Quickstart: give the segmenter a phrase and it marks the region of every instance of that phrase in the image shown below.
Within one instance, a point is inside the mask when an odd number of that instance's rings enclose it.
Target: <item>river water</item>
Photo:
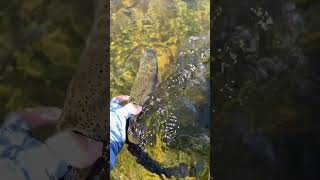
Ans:
[[[139,62],[145,48],[149,47],[155,50],[158,62],[158,83],[156,88],[145,105],[144,111],[139,121],[134,133],[139,140],[138,144],[125,147],[118,156],[115,168],[111,173],[112,179],[161,179],[166,178],[207,179],[209,175],[209,144],[210,140],[209,129],[209,98],[209,78],[210,74],[209,69],[210,40],[209,33],[210,21],[209,17],[210,1],[206,0],[196,1],[190,0],[186,1],[178,0],[129,0],[125,1],[115,0],[111,2],[111,60],[110,64],[111,90],[111,95],[129,94],[139,66]]]
[[[215,120],[214,125],[215,133],[214,144],[215,178],[220,179],[259,179],[263,180],[286,179],[318,179],[318,162],[319,140],[319,113],[316,109],[319,105],[319,66],[318,61],[319,53],[319,39],[316,35],[319,31],[319,24],[317,18],[319,14],[319,1],[271,0],[247,0],[239,1],[225,0],[217,3],[213,10],[217,21],[214,30],[213,45],[215,46],[212,50],[215,57],[213,62],[214,94]]]

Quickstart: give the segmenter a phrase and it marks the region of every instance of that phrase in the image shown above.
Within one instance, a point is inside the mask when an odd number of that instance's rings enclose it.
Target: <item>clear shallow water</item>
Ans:
[[[185,178],[206,178],[209,174],[209,93],[209,42],[209,1],[169,1],[152,0],[148,1],[111,1],[111,70],[111,92],[112,96],[129,93],[137,71],[139,67],[139,61],[143,51],[146,47],[150,47],[157,51],[159,82],[157,87],[145,105],[144,113],[138,121],[139,123],[135,132],[139,139],[139,148],[130,148],[125,147],[119,155],[116,166],[111,174],[113,179],[131,179],[160,178],[164,175]]]
[[[319,2],[315,1],[271,1],[267,0],[257,1],[251,0],[239,1],[225,0],[218,3],[214,10],[217,19],[215,36],[213,43],[216,48],[212,49],[215,56],[213,61],[214,73],[214,86],[215,126],[215,161],[218,165],[215,169],[217,179],[261,179],[318,179],[317,162],[319,158],[316,152],[319,148],[319,143],[311,140],[319,139],[318,126],[318,113],[315,109],[320,103],[317,93],[319,89],[319,70],[318,57],[316,58],[319,40],[315,35],[319,28],[317,18]]]

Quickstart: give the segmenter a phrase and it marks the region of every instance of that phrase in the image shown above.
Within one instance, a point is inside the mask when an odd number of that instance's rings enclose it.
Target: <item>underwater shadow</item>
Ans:
[[[176,177],[183,178],[189,176],[191,176],[188,170],[188,166],[186,163],[182,163],[177,166],[168,168],[164,167],[159,163],[153,159],[138,145],[127,141],[128,147],[128,151],[135,157],[137,162],[150,172],[155,173],[161,177],[162,173],[164,175],[168,178],[173,176]]]

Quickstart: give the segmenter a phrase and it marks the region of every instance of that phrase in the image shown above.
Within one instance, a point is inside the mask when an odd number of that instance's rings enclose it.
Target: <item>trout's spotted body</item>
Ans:
[[[106,41],[109,29],[107,26],[108,14],[105,9],[107,1],[97,0],[95,2],[96,7],[94,23],[89,35],[86,46],[81,57],[79,66],[69,85],[68,91],[63,110],[60,120],[57,126],[58,131],[68,130],[80,132],[82,134],[90,138],[100,141],[108,139],[109,135],[109,122],[107,117],[109,113],[108,102],[109,95],[108,86],[109,77],[108,68],[108,61],[106,56],[108,52]],[[157,81],[157,63],[156,58],[151,49],[147,49],[145,55],[141,60],[140,65],[136,80],[132,87],[130,101],[140,105],[143,105],[152,91]],[[88,169],[84,170],[75,170],[67,179],[85,180],[88,175]]]
[[[152,49],[148,48],[147,48],[144,56],[140,61],[140,66],[134,83],[131,89],[130,98],[130,102],[132,102],[141,106],[143,106],[150,96],[157,83],[158,78],[158,66],[156,57]],[[139,139],[135,138],[133,133],[135,130],[137,117],[136,116],[132,116],[130,120],[130,122],[128,130],[128,137],[127,137],[129,141],[137,144],[139,141]]]
[[[140,66],[134,83],[131,89],[130,98],[130,102],[132,102],[141,106],[143,106],[145,102],[146,102],[156,85],[157,81],[157,74],[158,70],[157,61],[156,57],[154,53],[151,49],[147,48],[145,54],[145,55],[140,61]]]
[[[108,86],[109,77],[108,68],[109,68],[107,59],[108,47],[106,43],[108,32],[107,24],[108,14],[105,9],[107,1],[98,0],[94,2],[96,6],[94,23],[87,40],[86,47],[82,54],[78,68],[69,85],[66,99],[65,100],[63,111],[57,126],[58,131],[70,130],[79,132],[88,137],[100,141],[108,139],[109,135],[109,122],[107,117],[109,113],[108,102],[109,95]],[[88,169],[82,170],[74,169],[73,173],[66,177],[68,179],[79,180],[83,180],[87,179],[88,173]]]
[[[107,51],[105,42],[107,34],[106,29],[107,29],[106,25],[107,13],[104,12],[103,15],[96,17],[94,24],[87,41],[86,47],[80,59],[80,63],[77,70],[70,83],[64,105],[63,112],[58,125],[58,130],[61,131],[67,129],[74,131],[77,131],[93,139],[101,141],[106,139],[109,125],[106,117],[108,114],[108,86],[109,74],[107,73],[108,69],[108,62],[106,56]]]

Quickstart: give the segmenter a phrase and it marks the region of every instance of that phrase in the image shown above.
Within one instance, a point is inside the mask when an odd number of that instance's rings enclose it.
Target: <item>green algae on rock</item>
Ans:
[[[144,105],[144,110],[137,121],[135,131],[130,133],[136,133],[134,140],[129,136],[129,145],[125,145],[122,151],[118,154],[116,164],[111,173],[111,179],[182,179],[209,178],[208,170],[209,164],[208,156],[209,152],[208,139],[208,134],[204,127],[209,127],[202,124],[208,123],[207,111],[200,108],[208,106],[208,101],[209,59],[209,13],[210,1],[204,0],[196,1],[170,0],[166,1],[156,0],[143,0],[133,7],[127,8],[120,5],[111,5],[111,58],[110,69],[111,95],[129,94],[133,86],[141,58],[140,50],[144,50],[148,46],[157,52],[159,82]],[[189,137],[193,135],[196,137],[184,142],[184,137]],[[150,81],[140,87],[148,86]],[[131,141],[138,144],[130,144]],[[112,3],[117,4],[116,0]],[[182,147],[190,147],[185,149]]]

